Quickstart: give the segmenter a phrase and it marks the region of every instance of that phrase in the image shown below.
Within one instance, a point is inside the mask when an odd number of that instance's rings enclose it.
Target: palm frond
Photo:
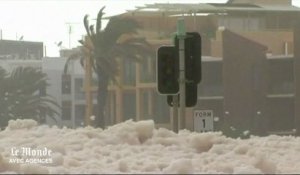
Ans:
[[[136,33],[138,28],[140,27],[138,23],[134,20],[131,18],[126,18],[114,17],[110,19],[104,31],[104,40],[105,40],[107,45],[111,45],[114,43],[116,43],[119,38],[124,34]]]
[[[91,66],[94,71],[96,71],[97,67],[96,69],[96,61],[93,57],[95,56],[91,55],[92,56],[88,57],[90,60]]]
[[[125,59],[130,59],[137,62],[140,62],[144,60],[144,58],[149,57],[154,57],[155,55],[154,49],[148,43],[144,38],[132,38],[120,44],[118,43],[117,43],[110,52],[111,55],[114,55],[114,57],[121,57]]]
[[[118,67],[117,64],[112,63],[116,60],[110,59],[105,59],[102,57],[100,57],[96,62],[96,67],[97,65],[96,69],[99,69],[103,71],[101,72],[105,72],[109,77],[112,77],[116,75],[118,71]],[[111,58],[110,56],[109,58]]]
[[[94,25],[90,25],[89,29],[90,27],[91,37],[95,39],[93,40],[96,40],[96,33],[94,29]]]
[[[5,88],[5,83],[7,75],[7,73],[5,69],[0,66],[0,96],[3,96],[3,93],[5,93],[5,89],[4,86]]]
[[[0,80],[5,78],[6,74],[7,76],[7,71],[3,68],[0,66]]]
[[[58,110],[60,107],[53,98],[47,94],[44,97],[39,94],[40,89],[44,88],[48,85],[47,82],[47,75],[40,70],[35,68],[29,67],[18,67],[5,77],[5,81],[1,79],[0,83],[3,88],[3,92],[0,92],[1,97],[0,100],[0,114],[1,126],[5,126],[8,120],[12,119],[21,118],[31,118],[38,119],[38,118],[43,110],[44,114],[51,117],[55,114],[59,114]]]
[[[88,36],[91,40],[93,45],[95,45],[96,40],[94,35],[91,34],[93,33],[91,33],[88,19],[88,15],[85,15],[84,18],[84,26]]]
[[[64,66],[64,71],[63,69],[64,74],[67,74],[68,70],[68,68],[70,64],[71,61],[79,60],[83,59],[83,55],[82,51],[77,51],[75,52],[74,52],[68,57],[66,62]]]
[[[40,70],[40,69],[29,67],[17,67],[11,72],[9,77],[7,78],[7,82],[12,89],[14,88],[15,90],[21,88],[22,92],[30,94],[35,92],[39,90],[41,86],[42,87],[46,87],[47,83],[47,75]]]
[[[154,48],[147,42],[145,38],[144,38],[134,37],[136,38],[131,38],[127,40],[122,43],[121,44],[122,47],[129,47],[130,51],[136,53],[138,54],[136,55],[146,55],[154,57],[155,55]]]
[[[99,33],[101,31],[102,23],[102,16],[104,15],[103,11],[105,7],[106,6],[103,6],[98,13],[97,18],[96,29],[96,33]]]
[[[89,29],[89,24],[88,17],[90,16],[86,15],[85,14],[84,19],[83,23],[84,21],[84,26],[87,33],[90,38],[91,36]]]

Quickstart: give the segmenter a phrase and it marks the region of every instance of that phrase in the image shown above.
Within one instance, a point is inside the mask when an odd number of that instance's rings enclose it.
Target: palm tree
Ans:
[[[47,75],[43,73],[40,69],[29,67],[16,67],[13,71],[9,73],[4,69],[0,66],[0,115],[1,127],[6,126],[9,120],[18,118],[22,119],[29,118],[42,122],[43,114],[51,117],[56,121],[53,115],[58,113],[57,109],[59,108],[58,104],[47,94],[38,94],[46,88],[47,84]]]
[[[105,127],[104,118],[104,109],[108,92],[108,85],[110,80],[116,82],[116,76],[118,76],[119,70],[118,59],[130,59],[137,62],[141,62],[146,57],[153,56],[154,52],[149,43],[143,38],[137,36],[137,31],[140,27],[138,23],[134,20],[130,18],[122,17],[118,16],[110,18],[104,30],[102,30],[102,18],[104,14],[103,11],[105,7],[100,9],[97,17],[96,28],[94,28],[94,25],[89,25],[88,16],[89,15],[85,15],[84,20],[84,26],[86,30],[88,39],[90,40],[90,42],[84,41],[86,42],[80,41],[80,42],[84,47],[85,51],[81,52],[84,54],[91,53],[91,61],[92,67],[97,76],[98,83],[97,86],[98,87],[97,94],[97,106],[96,117],[94,125],[97,127]],[[75,58],[71,56],[70,59]]]

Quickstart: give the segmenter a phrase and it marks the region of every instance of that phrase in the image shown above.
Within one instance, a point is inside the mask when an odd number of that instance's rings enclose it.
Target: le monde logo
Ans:
[[[53,151],[47,148],[38,149],[34,149],[29,147],[22,147],[18,148],[14,147],[12,148],[11,149],[11,154],[12,158],[9,159],[9,163],[34,163],[45,164],[52,163],[52,157],[51,159],[52,152]]]

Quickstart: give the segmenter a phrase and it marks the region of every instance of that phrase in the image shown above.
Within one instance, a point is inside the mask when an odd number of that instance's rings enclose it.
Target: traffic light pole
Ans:
[[[171,124],[173,124],[172,129],[174,132],[178,133],[179,129],[178,116],[178,115],[179,99],[177,94],[172,96],[173,100],[173,121],[172,119],[173,123]],[[174,35],[173,38],[173,43],[175,46],[175,39],[176,35]]]
[[[178,95],[173,95],[173,128],[172,128],[174,132],[178,133],[178,126],[179,128],[178,121],[178,105],[179,107],[178,102]]]
[[[157,51],[157,89],[159,93],[163,95],[167,95],[167,102],[169,106],[173,107],[172,128],[174,132],[178,132],[181,129],[186,129],[186,107],[194,107],[197,103],[197,85],[201,80],[201,37],[199,33],[195,32],[185,32],[184,18],[180,18],[177,22],[177,30],[176,34],[173,38],[174,46],[161,46]]]
[[[179,102],[180,106],[179,125],[179,129],[185,129],[185,108],[186,104],[185,93],[186,95],[185,88],[185,48],[185,36],[186,36],[184,23],[184,19],[183,18],[179,18],[177,22],[177,34],[179,41],[179,96],[180,94]]]

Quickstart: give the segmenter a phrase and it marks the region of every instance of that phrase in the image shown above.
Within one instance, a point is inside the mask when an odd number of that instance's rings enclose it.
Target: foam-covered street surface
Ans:
[[[253,136],[249,139],[237,139],[227,138],[219,132],[202,133],[198,133],[182,130],[178,134],[166,129],[155,129],[154,122],[151,120],[136,122],[132,121],[128,121],[112,126],[105,130],[90,127],[74,129],[51,127],[42,125],[38,126],[36,122],[32,120],[19,120],[15,121],[10,121],[9,126],[4,130],[0,132],[0,173],[24,173],[28,174],[35,173],[74,173],[78,174],[87,173],[180,173],[235,173],[239,174],[260,173],[300,173],[300,138],[291,136],[277,136],[259,137]],[[39,150],[46,150],[50,151],[45,154],[37,156]]]

